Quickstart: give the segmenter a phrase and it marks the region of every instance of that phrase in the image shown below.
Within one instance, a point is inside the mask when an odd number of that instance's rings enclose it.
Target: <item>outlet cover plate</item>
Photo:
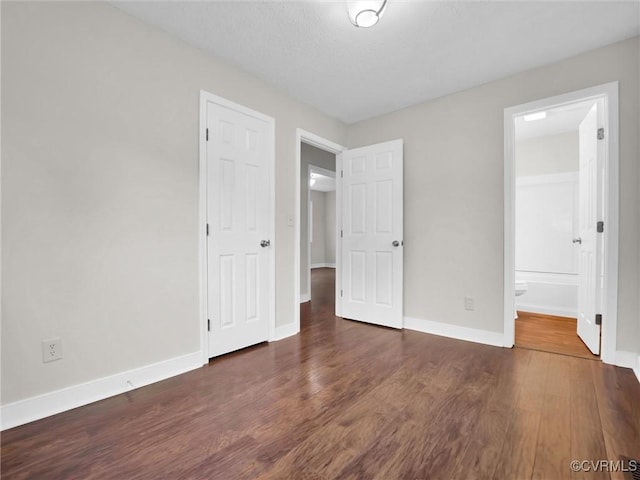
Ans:
[[[62,352],[61,339],[58,337],[54,338],[42,340],[42,350],[43,362],[45,363],[57,360],[62,358]]]

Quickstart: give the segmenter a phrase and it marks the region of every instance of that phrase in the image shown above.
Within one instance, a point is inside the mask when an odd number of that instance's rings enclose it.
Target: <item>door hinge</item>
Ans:
[[[210,129],[206,128],[206,141],[209,141],[209,130]]]
[[[595,324],[598,325],[602,325],[602,314],[596,314],[595,317]]]
[[[209,236],[209,225],[207,222],[206,227],[206,235]]]
[[[604,222],[602,221],[598,221],[597,224],[597,232],[599,233],[603,233],[604,231]]]
[[[597,133],[597,139],[600,140],[604,139],[605,137],[605,133],[604,128],[598,128]]]
[[[342,298],[343,294],[343,290],[340,291],[340,295]]]
[[[345,177],[344,176],[343,174],[343,170],[341,170],[341,178]]]
[[[340,235],[341,238],[343,238],[343,230],[341,230]]]
[[[207,319],[207,331],[210,331],[210,319]]]

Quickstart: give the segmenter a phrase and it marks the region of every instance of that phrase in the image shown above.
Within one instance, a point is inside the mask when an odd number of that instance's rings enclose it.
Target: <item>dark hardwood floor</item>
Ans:
[[[640,386],[632,371],[578,358],[530,350],[491,347],[409,331],[398,331],[335,318],[326,272],[316,272],[312,303],[303,306],[302,331],[298,336],[220,357],[201,369],[118,396],[7,431],[2,433],[2,478],[65,479],[449,479],[491,478],[502,479],[623,478],[621,473],[570,473],[570,460],[619,460],[619,454],[640,459]]]
[[[571,318],[518,311],[518,317],[515,321],[515,343],[517,347],[525,348],[580,357],[595,360],[599,360],[598,356],[592,354],[586,346],[577,335],[576,318]]]

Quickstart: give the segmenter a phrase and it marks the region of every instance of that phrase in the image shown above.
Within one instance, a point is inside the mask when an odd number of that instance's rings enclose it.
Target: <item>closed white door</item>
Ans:
[[[601,235],[597,231],[597,224],[600,219],[600,197],[601,193],[599,169],[600,165],[598,151],[598,106],[596,102],[579,126],[579,237],[573,240],[579,247],[579,271],[578,304],[577,333],[593,354],[600,354],[600,325],[595,324],[600,290],[599,283],[601,276],[601,265],[599,252],[601,252]]]
[[[342,270],[341,287],[342,317],[402,329],[403,322],[403,140],[396,140],[346,151],[338,156],[338,162],[341,166],[342,230],[341,262]]]
[[[270,235],[270,219],[272,212],[270,201],[270,186],[273,164],[273,129],[268,120],[244,108],[208,102],[207,107],[207,213],[208,233],[207,240],[209,357],[217,356],[268,340],[271,308],[270,287],[272,276],[269,251],[273,247]]]

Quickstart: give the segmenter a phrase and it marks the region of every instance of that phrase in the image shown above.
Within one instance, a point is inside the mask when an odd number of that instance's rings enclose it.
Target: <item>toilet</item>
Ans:
[[[524,281],[516,281],[515,284],[515,296],[517,297],[522,295],[527,292],[528,288],[528,283]],[[518,317],[517,312],[517,308],[514,312],[514,318],[517,319]]]
[[[515,284],[515,296],[520,296],[527,292],[528,288],[528,283],[525,281],[516,281]]]

